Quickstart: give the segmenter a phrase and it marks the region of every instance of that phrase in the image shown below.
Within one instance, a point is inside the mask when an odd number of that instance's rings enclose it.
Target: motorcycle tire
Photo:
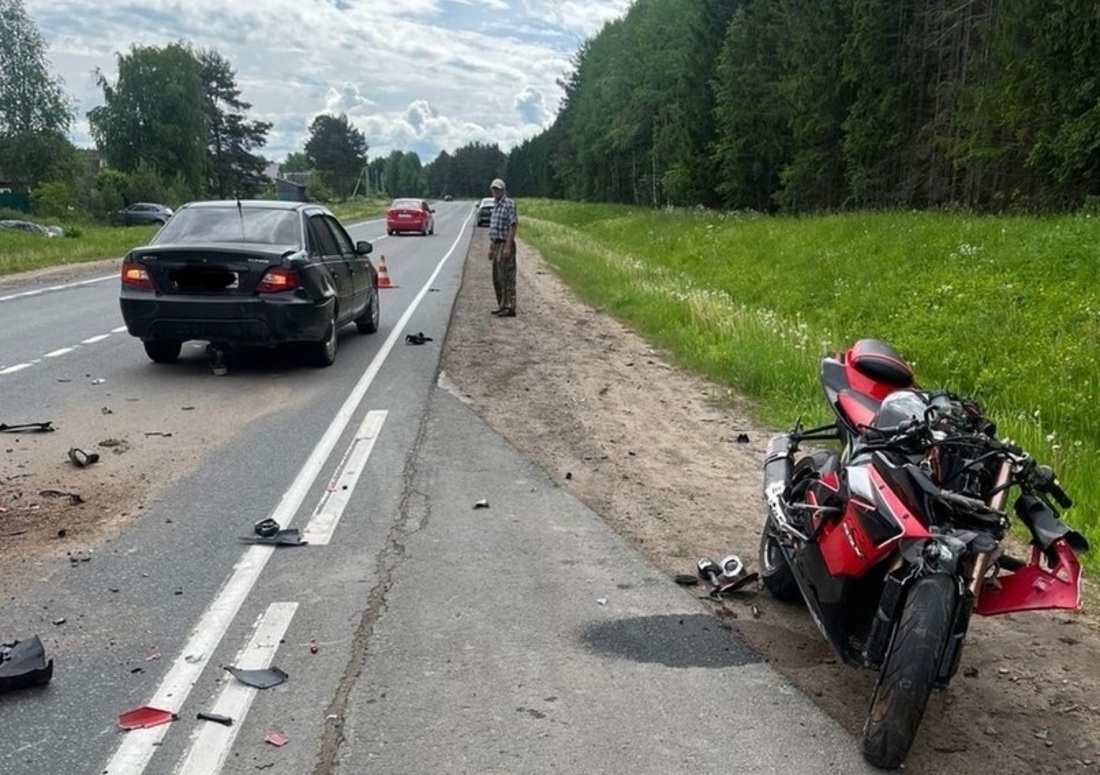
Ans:
[[[803,602],[801,591],[780,545],[771,516],[766,519],[762,532],[758,556],[761,581],[772,596],[782,602],[793,603]],[[791,489],[796,497],[803,497],[805,488],[828,459],[831,453],[819,452],[800,459],[793,469],[791,476]]]
[[[869,712],[863,728],[861,749],[866,762],[881,769],[896,769],[904,762],[920,725],[929,697],[936,681],[945,646],[951,633],[957,595],[956,582],[946,574],[935,574],[918,579],[909,591],[872,696]]]
[[[758,562],[760,579],[771,595],[782,602],[795,603],[802,601],[802,595],[792,571],[776,536],[773,522],[770,516],[766,521],[761,534]]]

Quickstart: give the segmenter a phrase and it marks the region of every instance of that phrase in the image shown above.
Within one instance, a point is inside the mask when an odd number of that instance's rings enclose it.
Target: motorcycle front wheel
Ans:
[[[915,737],[937,676],[944,649],[950,635],[957,594],[956,582],[944,573],[919,578],[910,589],[872,696],[868,717],[863,728],[862,751],[864,757],[871,765],[884,769],[895,769],[903,763]]]

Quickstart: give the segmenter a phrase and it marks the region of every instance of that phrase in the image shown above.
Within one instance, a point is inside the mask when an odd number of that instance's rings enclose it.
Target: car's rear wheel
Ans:
[[[180,354],[182,347],[182,342],[176,341],[166,341],[156,340],[143,342],[144,348],[149,358],[156,363],[171,363],[176,361]]]
[[[370,293],[367,307],[362,315],[354,321],[359,333],[364,334],[376,333],[379,327],[380,317],[379,294],[377,285],[372,283],[372,287]]]
[[[308,343],[308,350],[312,363],[318,367],[327,367],[335,364],[337,349],[337,315],[335,307],[326,330],[325,338],[321,341]]]

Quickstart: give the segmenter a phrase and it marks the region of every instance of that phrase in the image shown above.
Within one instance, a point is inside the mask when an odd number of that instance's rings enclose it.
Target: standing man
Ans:
[[[515,317],[516,250],[515,235],[518,221],[516,209],[513,201],[505,195],[505,182],[498,178],[491,181],[490,190],[495,202],[490,218],[489,231],[490,247],[489,258],[493,263],[493,280],[498,306],[491,314],[501,317]]]

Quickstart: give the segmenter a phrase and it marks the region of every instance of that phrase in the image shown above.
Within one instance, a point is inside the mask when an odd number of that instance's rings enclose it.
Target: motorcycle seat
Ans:
[[[849,389],[841,389],[837,397],[838,409],[842,416],[846,418],[853,427],[857,429],[870,425],[880,406],[880,402],[865,394]]]
[[[911,368],[894,348],[882,341],[873,339],[863,339],[856,342],[850,350],[850,360],[853,367],[867,377],[894,387],[910,387],[914,385],[914,376]]]

